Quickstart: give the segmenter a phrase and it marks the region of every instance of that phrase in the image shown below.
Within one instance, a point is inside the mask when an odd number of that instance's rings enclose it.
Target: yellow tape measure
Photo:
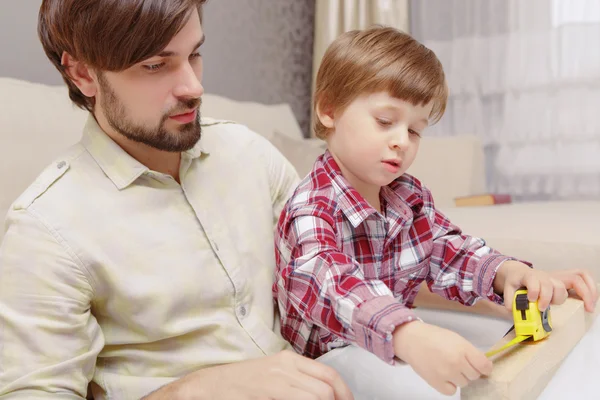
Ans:
[[[487,352],[485,356],[490,357],[525,340],[529,339],[536,341],[546,338],[552,332],[552,326],[549,306],[545,311],[541,312],[538,307],[537,302],[530,302],[527,297],[527,291],[524,287],[516,291],[512,307],[515,333],[515,338],[498,349],[494,349]]]

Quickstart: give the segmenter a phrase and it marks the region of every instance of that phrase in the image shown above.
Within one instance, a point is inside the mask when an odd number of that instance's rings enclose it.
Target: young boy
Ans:
[[[484,240],[465,235],[435,207],[431,193],[415,178],[405,173],[415,159],[423,131],[443,115],[447,99],[447,88],[441,64],[433,52],[409,36],[392,28],[376,27],[371,29],[345,33],[332,43],[325,55],[318,73],[314,103],[316,135],[327,142],[328,149],[316,162],[287,203],[279,220],[276,237],[277,276],[273,289],[280,311],[283,335],[299,353],[315,358],[332,349],[350,344],[361,346],[391,364],[396,357],[406,362],[433,387],[446,395],[491,371],[492,365],[482,352],[454,332],[421,322],[410,309],[421,282],[425,280],[432,291],[448,299],[470,305],[483,298],[502,304],[511,302],[514,292],[521,286],[528,287],[530,299],[538,299],[542,311],[551,303],[560,304],[567,298],[567,287],[579,271],[558,279],[487,247]],[[595,286],[588,273],[583,273],[587,285],[578,285],[580,294],[595,297]]]

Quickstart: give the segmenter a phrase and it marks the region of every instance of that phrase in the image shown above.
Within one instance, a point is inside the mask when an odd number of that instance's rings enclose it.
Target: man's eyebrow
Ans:
[[[171,51],[163,51],[160,53],[156,55],[159,57],[167,57],[176,56],[177,54],[177,52]],[[193,48],[193,50],[195,50],[201,46],[204,42],[205,40],[205,35],[203,35],[201,39],[198,42]]]

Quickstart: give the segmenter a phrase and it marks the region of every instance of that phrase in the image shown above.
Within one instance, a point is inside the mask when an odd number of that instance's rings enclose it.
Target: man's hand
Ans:
[[[444,395],[451,395],[455,393],[457,387],[465,387],[472,381],[479,379],[483,375],[489,375],[492,370],[492,363],[485,355],[464,338],[452,331],[418,321],[414,321],[400,326],[395,330],[393,339],[395,352],[398,357],[409,364],[414,370],[419,375],[431,386]]]
[[[284,351],[275,355],[201,370],[191,374],[147,396],[145,400],[164,399],[182,399],[186,400],[223,399],[247,400],[252,399],[295,400],[353,400],[352,393],[334,369],[318,362],[301,356],[289,351]]]
[[[580,270],[569,270],[550,272],[533,269],[522,263],[515,261],[506,261],[499,268],[493,283],[494,289],[497,293],[503,293],[505,305],[508,309],[512,309],[512,305],[514,294],[521,287],[527,287],[529,301],[537,301],[540,311],[544,311],[551,304],[558,305],[564,303],[568,296],[567,289],[574,289],[578,296],[582,298],[587,311],[592,311],[597,298],[597,292],[596,285],[589,272]]]

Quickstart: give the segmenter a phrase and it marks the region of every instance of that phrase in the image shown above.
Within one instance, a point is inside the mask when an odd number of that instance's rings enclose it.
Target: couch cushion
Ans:
[[[65,86],[50,86],[7,78],[0,78],[0,170],[0,221],[4,221],[8,208],[24,189],[28,187],[43,169],[66,148],[78,141],[88,113],[75,107],[70,100]],[[3,235],[4,227],[2,222],[0,232],[0,240]]]
[[[208,93],[203,95],[202,100],[202,115],[213,118],[231,120],[245,125],[255,132],[260,134],[269,140],[273,138],[275,130],[292,138],[299,139],[303,139],[303,134],[290,106],[287,104],[273,104],[269,105],[255,102],[245,101],[239,101]]]
[[[464,135],[466,136],[438,137],[422,137],[416,160],[407,172],[416,177],[430,189],[437,205],[446,206],[453,205],[455,197],[484,193],[486,189],[484,155],[480,141],[476,137]]]
[[[454,205],[454,197],[476,194],[485,192],[485,175],[483,154],[479,140],[470,136],[457,136],[449,138],[439,137],[423,137],[417,158],[407,172],[414,175],[424,183],[432,192],[437,205],[446,206]],[[325,151],[326,143],[319,139],[298,139],[289,134],[276,131],[270,140],[294,166],[301,177],[305,176],[311,169],[317,157]]]
[[[591,202],[537,202],[477,207],[441,208],[444,213],[467,234],[484,238],[490,246],[502,252],[534,263],[537,268],[548,270],[572,268],[586,268],[593,272],[596,279],[600,281],[600,201]]]
[[[295,139],[285,134],[276,131],[271,141],[274,145],[292,164],[302,179],[304,177],[309,173],[318,157],[326,151],[326,143],[320,139]]]
[[[66,85],[51,86],[9,78],[0,77],[0,167],[3,172],[0,176],[0,241],[4,233],[3,222],[9,206],[34,180],[43,169],[64,150],[79,140],[88,113],[74,106],[69,98]],[[271,140],[276,131],[283,132],[291,138],[302,139],[301,130],[288,104],[265,105],[260,103],[236,101],[212,94],[203,95],[202,114],[211,117],[232,120],[246,125],[251,129]]]

